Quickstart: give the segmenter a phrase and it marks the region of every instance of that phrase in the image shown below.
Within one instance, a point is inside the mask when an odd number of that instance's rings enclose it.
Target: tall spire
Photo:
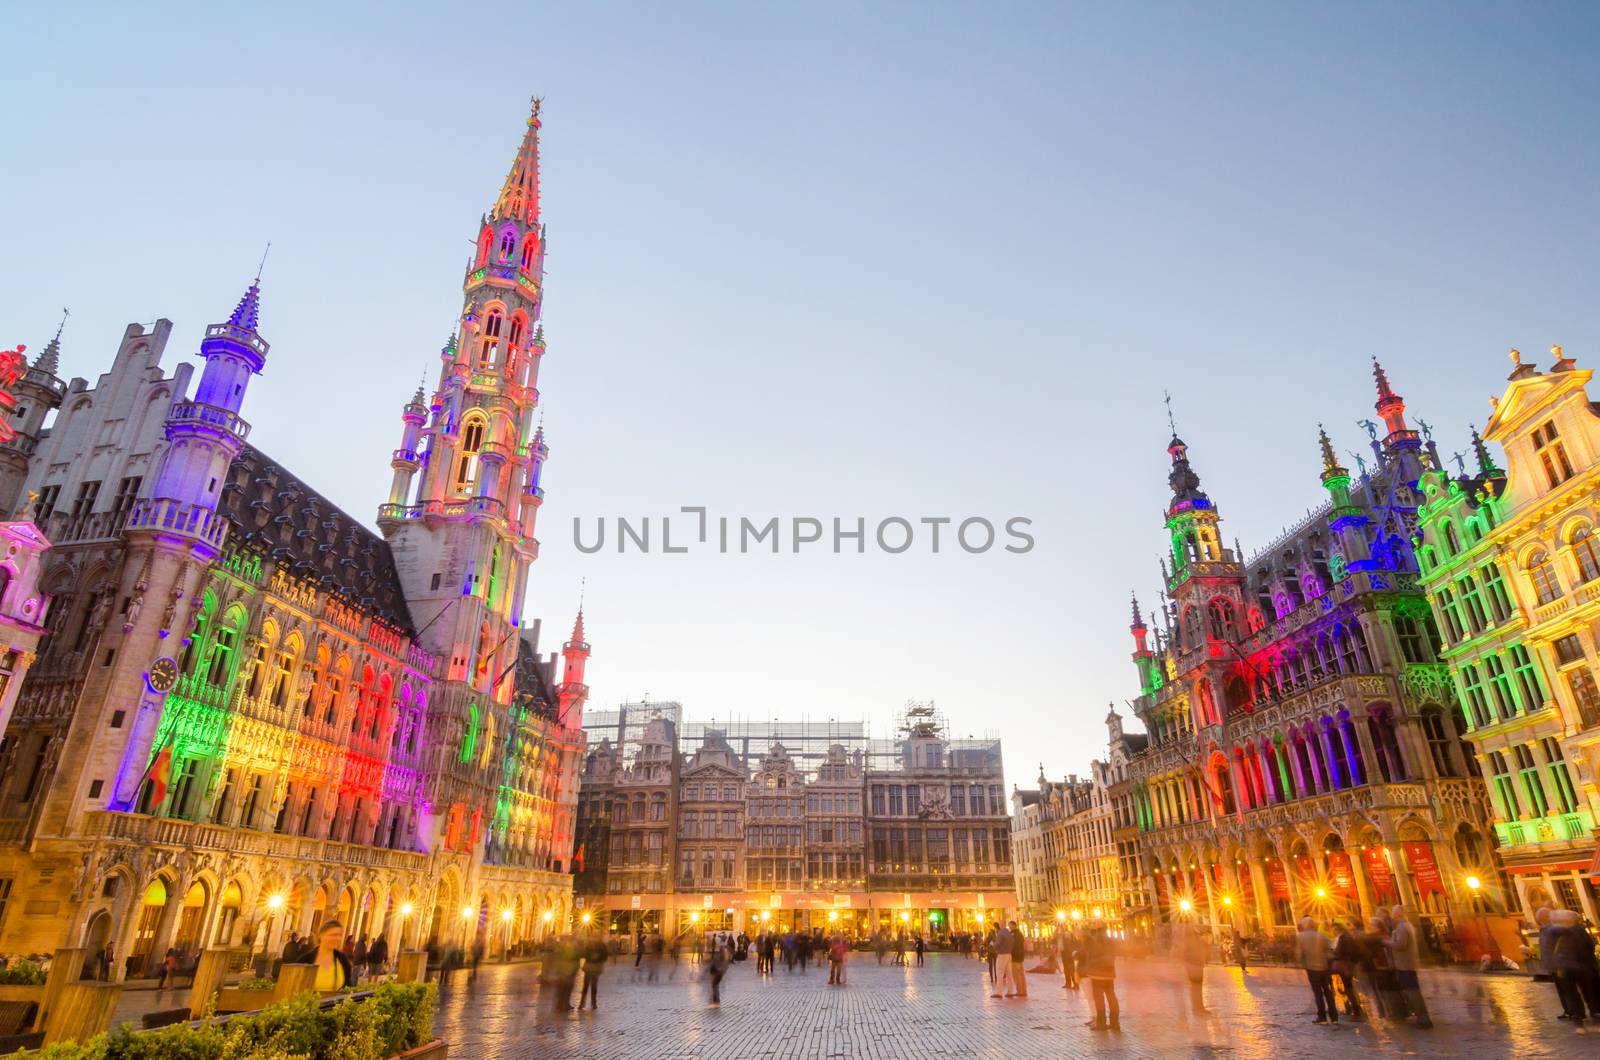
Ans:
[[[1323,426],[1319,422],[1319,439],[1323,464],[1323,474],[1325,478],[1331,475],[1348,475],[1347,471],[1339,462],[1330,439]]]
[[[59,370],[60,360],[60,340],[67,319],[70,314],[69,310],[64,307],[62,320],[54,336],[33,363],[32,368],[55,376]]]
[[[227,323],[233,326],[249,332],[256,332],[259,322],[260,298],[259,273],[241,298]]]
[[[538,135],[541,124],[539,116],[543,100],[535,96],[531,101],[531,112],[527,122],[527,130],[490,216],[491,220],[511,219],[525,225],[536,225],[539,220],[539,172]]]
[[[1132,607],[1132,622],[1130,628],[1136,630],[1145,628],[1144,622],[1137,599],[1136,593],[1131,593]]]
[[[1495,464],[1486,444],[1481,437],[1477,428],[1474,424],[1471,428],[1471,440],[1480,476],[1487,477],[1500,471]]]
[[[1378,397],[1375,408],[1387,427],[1389,434],[1383,439],[1385,448],[1392,449],[1398,446],[1409,448],[1420,448],[1420,440],[1416,432],[1410,429],[1404,418],[1405,406],[1404,399],[1393,391],[1382,366],[1374,355],[1372,362]]]
[[[1378,406],[1380,412],[1384,403],[1396,398],[1387,379],[1386,373],[1375,355],[1372,359],[1373,371],[1379,397]]]

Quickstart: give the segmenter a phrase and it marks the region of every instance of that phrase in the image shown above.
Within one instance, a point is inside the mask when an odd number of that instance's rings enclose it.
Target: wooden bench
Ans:
[[[147,1030],[167,1026],[178,1023],[188,1022],[191,1018],[190,1009],[186,1007],[172,1009],[146,1013],[140,1017],[141,1028]]]
[[[0,1036],[18,1035],[31,1028],[37,1016],[38,1003],[34,1001],[0,1000]]]

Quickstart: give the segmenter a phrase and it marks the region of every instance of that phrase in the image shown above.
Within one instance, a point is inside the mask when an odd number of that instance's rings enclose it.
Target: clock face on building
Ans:
[[[147,681],[153,692],[166,694],[175,686],[179,673],[177,665],[171,657],[160,657],[151,664],[147,676]]]

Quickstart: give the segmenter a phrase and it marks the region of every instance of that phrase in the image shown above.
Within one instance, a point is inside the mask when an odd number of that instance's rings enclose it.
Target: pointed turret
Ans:
[[[1485,478],[1500,474],[1500,470],[1495,464],[1486,443],[1482,439],[1476,426],[1471,425],[1471,441],[1477,464],[1479,475]]]
[[[1387,427],[1388,433],[1383,442],[1385,449],[1391,450],[1399,446],[1417,447],[1420,443],[1417,433],[1409,428],[1405,420],[1405,404],[1403,398],[1394,392],[1380,362],[1374,357],[1372,362],[1378,397],[1375,408]]]
[[[60,341],[67,316],[64,312],[62,320],[54,336],[31,365],[32,369],[55,378],[59,374],[60,360]]]
[[[585,637],[583,608],[581,601],[571,636],[563,648],[563,679],[558,692],[560,704],[559,722],[568,729],[581,729],[583,707],[588,695],[588,686],[584,683],[586,664],[591,651]]]
[[[1323,464],[1323,478],[1325,482],[1330,475],[1348,475],[1348,471],[1340,464],[1330,439],[1323,426],[1319,422],[1319,440]]]

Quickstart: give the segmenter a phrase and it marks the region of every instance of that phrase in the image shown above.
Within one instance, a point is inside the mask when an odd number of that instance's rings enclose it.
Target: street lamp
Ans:
[[[282,909],[286,900],[283,894],[279,893],[274,893],[267,898],[267,905],[270,910],[275,911]]]
[[[1082,919],[1082,913],[1080,909],[1074,908],[1071,912],[1071,916],[1074,921]]]
[[[584,912],[581,917],[582,924],[588,925],[592,919],[592,914],[588,912]]]
[[[693,911],[690,916],[691,924],[697,924],[700,922],[700,913],[697,911]]]

